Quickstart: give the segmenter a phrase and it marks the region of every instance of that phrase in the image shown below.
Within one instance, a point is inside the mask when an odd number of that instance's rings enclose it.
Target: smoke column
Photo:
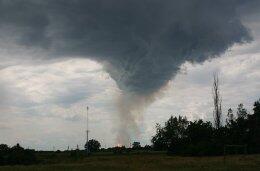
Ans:
[[[52,59],[61,59],[75,56],[94,60],[103,64],[105,69],[116,82],[121,92],[118,102],[118,109],[120,121],[119,125],[118,142],[125,144],[129,144],[131,132],[138,133],[138,118],[147,105],[153,102],[159,92],[178,72],[181,65],[185,62],[201,63],[208,59],[216,57],[220,55],[233,45],[248,42],[252,39],[247,28],[242,23],[241,18],[250,11],[250,6],[257,6],[258,0],[247,2],[239,0],[158,0],[11,0],[0,0],[0,41],[8,40],[8,45],[13,44],[28,50],[33,50],[37,53],[42,53],[42,58],[47,60]],[[0,43],[3,49],[5,43]]]
[[[127,92],[122,92],[119,96],[117,101],[118,113],[120,121],[118,124],[118,128],[117,143],[127,145],[134,140],[130,138],[136,138],[138,139],[140,135],[139,126],[138,126],[143,119],[142,114],[147,106],[153,102],[156,98],[158,98],[160,92],[155,93],[148,95],[140,95],[135,93]]]

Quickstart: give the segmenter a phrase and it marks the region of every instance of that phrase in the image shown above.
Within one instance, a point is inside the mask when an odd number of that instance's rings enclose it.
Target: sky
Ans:
[[[252,4],[242,3],[237,0],[210,3],[206,0],[190,2],[177,0],[161,2],[155,0],[149,1],[130,1],[126,0],[121,2],[109,1],[65,1],[17,0],[11,1],[0,0],[0,138],[0,142],[12,145],[19,143],[23,146],[40,150],[46,150],[74,148],[78,145],[82,149],[86,139],[86,109],[89,105],[89,122],[90,138],[96,139],[101,142],[102,147],[110,147],[122,143],[140,141],[142,145],[150,144],[151,137],[155,134],[155,123],[163,124],[170,116],[186,116],[189,120],[201,119],[212,121],[213,102],[211,93],[214,73],[218,73],[220,81],[220,92],[222,97],[223,115],[226,115],[228,108],[236,109],[237,105],[242,102],[251,113],[253,103],[260,98],[260,30],[260,14],[256,4],[260,1],[252,0]]]

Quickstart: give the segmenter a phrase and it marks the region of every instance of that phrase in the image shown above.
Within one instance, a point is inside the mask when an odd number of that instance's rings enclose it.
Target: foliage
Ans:
[[[38,163],[37,162],[35,155],[35,151],[34,150],[26,149],[22,148],[19,144],[16,145],[11,148],[10,148],[5,144],[1,144],[0,147],[0,165],[12,165],[21,164],[25,165]]]
[[[100,144],[97,140],[92,139],[88,141],[85,145],[85,149],[87,149],[88,146],[89,153],[90,152],[96,152],[100,149],[101,145]]]
[[[133,142],[132,146],[132,150],[133,149],[137,150],[142,148],[140,144],[140,142]]]
[[[226,122],[227,127],[228,127],[232,126],[234,121],[234,116],[233,111],[230,107],[228,110]]]
[[[127,153],[127,150],[125,146],[117,146],[112,148],[114,154],[120,154]]]
[[[155,150],[164,150],[168,148],[170,146],[178,145],[180,140],[185,139],[186,136],[185,131],[188,125],[188,121],[187,121],[186,117],[181,117],[180,115],[177,119],[177,117],[170,117],[170,119],[165,123],[165,127],[163,129],[158,123],[156,126],[156,130],[157,134],[152,139],[153,146]]]
[[[246,119],[246,118],[248,114],[247,115],[247,111],[244,107],[243,104],[239,104],[237,110],[237,118],[239,118]]]
[[[193,121],[188,121],[187,119],[180,116],[176,117],[171,116],[169,120],[162,126],[158,124],[156,126],[156,134],[152,138],[152,142],[154,150],[167,150],[170,154],[193,155],[219,155],[223,154],[223,150],[225,145],[230,144],[235,144],[242,145],[247,144],[249,153],[259,153],[260,151],[259,147],[260,141],[260,99],[254,103],[253,114],[248,114],[246,109],[243,106],[243,104],[239,104],[237,110],[237,119],[234,118],[232,109],[228,110],[226,125],[218,128],[216,127],[214,128],[210,122],[204,122],[203,120]]]

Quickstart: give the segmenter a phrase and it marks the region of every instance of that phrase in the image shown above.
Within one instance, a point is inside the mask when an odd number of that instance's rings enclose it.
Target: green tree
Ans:
[[[254,107],[253,108],[254,114],[248,116],[248,128],[249,126],[248,132],[249,136],[248,140],[249,152],[255,152],[260,153],[260,145],[259,147],[260,141],[260,99],[254,103]]]
[[[89,152],[95,152],[99,150],[101,146],[99,142],[99,141],[93,139],[89,140],[85,145],[85,147],[86,149],[88,145]]]
[[[140,149],[141,147],[140,142],[133,142],[132,147],[134,149]]]
[[[0,152],[7,152],[9,149],[8,145],[4,144],[0,144]]]
[[[234,122],[234,116],[233,111],[230,107],[228,110],[227,116],[226,123],[228,127],[231,127]]]
[[[162,126],[161,128],[161,125],[157,123],[155,127],[156,127],[156,135],[152,137],[152,140],[151,141],[153,145],[153,148],[156,150],[166,150],[167,148],[167,140],[165,136],[165,130]]]
[[[158,123],[156,126],[156,135],[152,138],[152,142],[153,146],[156,150],[162,150],[169,149],[169,147],[174,146],[181,143],[178,142],[182,141],[182,139],[186,138],[186,130],[189,122],[188,122],[186,117],[180,117],[182,116],[176,117],[171,116],[167,122],[165,122],[165,126],[163,127],[161,127]]]
[[[248,114],[246,109],[245,109],[243,104],[242,103],[238,105],[237,110],[237,118],[246,119]]]
[[[199,143],[203,141],[208,141],[212,138],[213,128],[211,123],[209,122],[203,122],[203,120],[197,120],[199,121],[190,122],[190,123],[187,128],[187,137],[188,137],[190,142],[194,144],[195,143]]]
[[[254,109],[253,107],[254,114],[254,116],[255,114],[258,119],[259,121],[260,117],[260,99],[254,103]]]
[[[0,144],[0,165],[5,165],[7,162],[8,153],[10,152],[10,147],[9,149],[8,145],[4,144]]]

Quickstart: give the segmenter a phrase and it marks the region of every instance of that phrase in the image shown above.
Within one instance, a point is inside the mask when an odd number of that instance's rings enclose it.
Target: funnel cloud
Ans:
[[[137,130],[137,121],[134,113],[143,111],[155,98],[154,96],[176,75],[184,62],[200,63],[220,55],[235,44],[242,44],[252,40],[248,29],[242,24],[241,17],[249,12],[249,6],[257,1],[246,2],[239,0],[219,0],[215,1],[209,0],[124,0],[14,0],[0,0],[0,39],[5,40],[9,43],[21,46],[26,49],[34,49],[44,53],[43,59],[60,59],[74,56],[88,58],[103,64],[104,68],[115,81],[122,92],[119,104],[120,128],[118,141],[125,143],[130,140],[129,129]]]

